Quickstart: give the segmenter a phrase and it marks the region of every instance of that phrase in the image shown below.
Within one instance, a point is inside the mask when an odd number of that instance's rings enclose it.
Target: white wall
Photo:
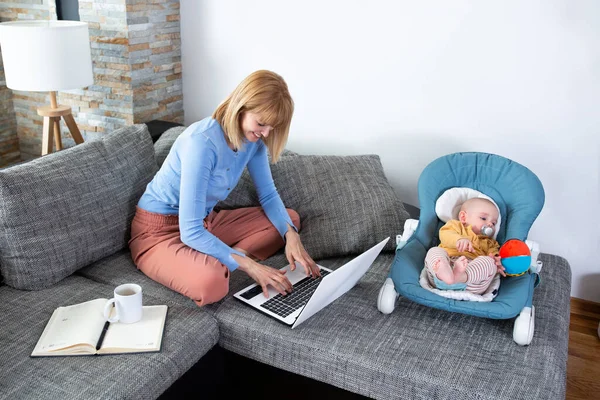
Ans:
[[[184,109],[187,124],[211,114],[215,107],[246,75],[257,69],[271,69],[285,77],[296,105],[288,148],[303,154],[379,154],[390,181],[403,201],[418,205],[416,186],[421,170],[433,159],[455,151],[481,151],[499,154],[524,164],[539,176],[546,190],[546,204],[528,236],[540,242],[543,251],[565,257],[571,264],[573,275],[572,296],[600,302],[599,182],[600,4],[597,0],[483,1],[473,0],[433,1],[390,1],[307,0],[290,2],[274,0],[235,1],[181,0]]]

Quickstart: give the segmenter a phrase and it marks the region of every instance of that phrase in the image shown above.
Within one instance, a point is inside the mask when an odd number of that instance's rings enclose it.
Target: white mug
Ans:
[[[130,283],[121,285],[114,289],[114,298],[107,301],[104,310],[104,316],[106,320],[112,323],[116,322],[127,323],[135,323],[142,319],[142,289],[140,285]],[[116,311],[114,316],[110,317],[113,303],[114,303]]]

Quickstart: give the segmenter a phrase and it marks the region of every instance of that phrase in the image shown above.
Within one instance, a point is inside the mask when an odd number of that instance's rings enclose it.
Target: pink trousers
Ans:
[[[192,299],[200,306],[220,301],[229,291],[229,269],[215,258],[190,248],[181,241],[177,215],[165,215],[146,211],[138,207],[131,226],[131,237],[129,244],[133,261],[140,270],[150,278]],[[210,213],[204,220],[205,228],[229,246],[244,249],[250,256],[263,261],[284,246],[284,242],[279,233],[269,220],[261,207],[251,207]],[[300,216],[293,210],[287,209],[294,225],[300,229]]]

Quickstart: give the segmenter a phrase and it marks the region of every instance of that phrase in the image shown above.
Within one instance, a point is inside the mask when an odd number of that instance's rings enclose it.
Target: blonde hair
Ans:
[[[467,212],[469,208],[473,205],[478,204],[488,204],[495,208],[495,206],[493,202],[485,198],[474,197],[474,198],[467,199],[461,206],[460,211],[464,211]]]
[[[246,77],[224,101],[215,110],[212,117],[218,121],[228,139],[235,149],[240,149],[243,143],[244,135],[240,125],[243,113],[248,112],[259,114],[262,124],[273,126],[273,130],[268,137],[262,139],[270,152],[272,163],[277,162],[287,142],[290,125],[294,109],[294,104],[289,92],[287,85],[281,76],[273,72],[265,70],[258,70]]]

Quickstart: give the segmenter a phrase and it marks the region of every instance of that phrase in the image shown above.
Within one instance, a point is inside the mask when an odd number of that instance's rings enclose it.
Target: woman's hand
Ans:
[[[286,272],[263,265],[255,261],[248,257],[243,257],[236,254],[231,254],[235,261],[239,264],[238,268],[248,274],[256,283],[262,287],[264,296],[268,298],[268,286],[270,285],[282,295],[284,296],[292,291],[292,285],[288,278],[285,275]]]
[[[298,261],[304,268],[306,274],[313,277],[320,277],[321,275],[319,268],[311,257],[309,256],[301,242],[299,235],[292,227],[288,226],[288,230],[285,235],[286,239],[285,255],[290,265],[290,269],[293,271],[296,267],[295,262]]]

